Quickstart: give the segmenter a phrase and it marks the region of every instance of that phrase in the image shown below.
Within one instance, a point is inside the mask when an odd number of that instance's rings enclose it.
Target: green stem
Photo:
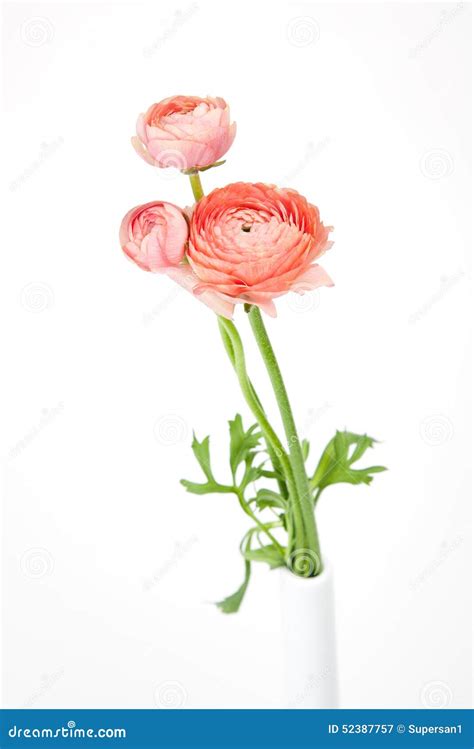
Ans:
[[[196,171],[188,175],[195,200],[199,201],[204,195],[201,181],[199,171]],[[220,324],[222,338],[227,352],[232,364],[235,370],[235,359],[233,346],[228,334]],[[282,471],[277,455],[269,440],[264,436],[268,450],[270,459],[277,473],[281,473]],[[287,497],[288,493],[285,482],[280,479],[276,479],[282,496]],[[249,379],[249,384],[250,388],[253,393],[253,397],[257,402],[260,407],[262,413],[264,413],[261,403],[252,384]]]
[[[197,170],[196,172],[189,174],[189,178],[195,201],[198,202],[204,195],[199,172]]]
[[[232,346],[233,359],[235,371],[245,399],[255,417],[260,425],[264,436],[268,441],[278,457],[281,463],[282,469],[286,477],[292,481],[292,473],[288,456],[279,438],[271,426],[263,409],[255,396],[254,390],[250,382],[247,374],[245,358],[242,342],[237,330],[232,322],[225,318],[219,316],[219,326],[227,349],[229,353],[229,349],[224,334],[227,336]]]
[[[286,500],[288,497],[288,490],[284,481],[279,477],[283,472],[281,464],[275,451],[269,441],[269,440],[264,437],[269,457],[274,470],[277,475],[276,480],[281,494]],[[221,336],[226,350],[232,365],[235,371],[236,366],[233,345],[224,327],[220,325]],[[250,378],[248,378],[253,397],[262,410],[264,411],[263,407]]]
[[[300,442],[284,381],[275,355],[261,316],[259,308],[253,305],[248,313],[253,332],[267,369],[279,408],[288,444],[291,464],[297,491],[297,498],[294,506],[295,518],[295,535],[296,551],[309,550],[317,555],[319,562],[317,569],[320,573],[322,566],[319,543],[314,514],[314,507]]]
[[[290,499],[297,501],[297,487],[293,475],[292,467],[289,459],[278,437],[271,426],[262,407],[254,388],[247,375],[242,343],[237,330],[231,321],[219,316],[219,325],[225,347],[236,372],[243,394],[248,404],[259,424],[268,447],[270,458],[277,472],[282,472],[285,477],[286,483],[279,480],[278,483],[283,495],[288,494]],[[204,195],[199,173],[196,171],[188,175],[195,201],[199,201]],[[253,518],[266,533],[271,536],[257,520],[245,502],[244,498],[239,496],[239,500],[245,512],[250,513]],[[292,518],[288,518],[289,526],[289,534],[291,538]],[[272,540],[279,550],[283,549],[272,536]],[[296,548],[307,548],[300,545]]]
[[[236,486],[234,490],[238,498],[240,504],[245,513],[251,517],[261,531],[265,533],[273,544],[284,557],[284,550],[282,546],[268,529],[265,524],[261,523],[252,511],[248,505],[243,495],[243,492]]]

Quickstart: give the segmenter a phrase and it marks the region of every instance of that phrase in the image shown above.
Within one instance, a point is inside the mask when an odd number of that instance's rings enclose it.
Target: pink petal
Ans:
[[[334,283],[325,270],[316,263],[301,275],[291,284],[290,289],[298,293],[302,294],[322,286],[330,287],[335,285]]]
[[[234,303],[224,296],[215,291],[206,290],[198,294],[194,294],[194,291],[199,284],[199,280],[189,266],[182,266],[174,268],[170,268],[165,271],[169,277],[209,307],[216,313],[229,319],[233,318]]]
[[[153,166],[157,166],[154,160],[137,136],[133,136],[131,139],[132,146],[136,152],[144,161]]]
[[[277,310],[275,305],[272,299],[263,300],[263,299],[259,301],[255,301],[252,303],[261,308],[263,312],[265,312],[269,316],[273,318],[277,318]]]

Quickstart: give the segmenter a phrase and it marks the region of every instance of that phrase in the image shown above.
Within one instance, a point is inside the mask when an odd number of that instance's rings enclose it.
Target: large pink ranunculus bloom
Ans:
[[[181,209],[170,203],[159,201],[154,201],[134,208],[125,215],[120,227],[120,243],[126,255],[144,270],[156,273],[164,273],[185,289],[193,293],[199,281],[184,258],[189,234],[187,221]],[[228,300],[222,295],[212,290],[205,290],[199,296],[199,300],[221,315],[231,318],[234,306],[232,300]]]
[[[190,265],[199,282],[194,289],[195,294],[213,291],[234,302],[246,302],[258,305],[272,316],[276,315],[273,299],[292,290],[301,293],[322,286],[332,286],[333,282],[322,267],[313,262],[333,245],[328,238],[331,228],[321,223],[318,209],[296,191],[265,184],[235,183],[213,191],[196,204],[191,218],[189,244],[187,255]]]
[[[132,139],[132,144],[139,155],[150,164],[160,167],[174,167],[181,170],[209,166],[218,160],[227,152],[235,137],[236,123],[231,124],[229,107],[222,98],[203,98],[188,96],[175,96],[152,105],[145,114],[140,115],[137,122],[137,136]]]

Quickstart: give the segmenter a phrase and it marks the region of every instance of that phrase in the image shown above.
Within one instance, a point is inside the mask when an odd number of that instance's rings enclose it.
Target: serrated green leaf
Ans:
[[[352,465],[363,456],[367,449],[373,447],[376,440],[366,435],[359,435],[345,431],[341,432],[338,431],[333,439],[329,442],[324,451],[311,481],[311,485],[321,491],[328,486],[335,483],[370,484],[373,479],[372,474],[387,470],[382,466],[374,466],[362,469],[354,469]]]
[[[236,613],[239,609],[248,586],[251,572],[251,566],[250,561],[246,559],[245,562],[245,572],[244,581],[235,593],[216,603],[216,606],[225,614]]]
[[[205,437],[200,443],[193,433],[192,450],[203,472],[210,482],[214,482],[214,479],[211,468],[210,457],[210,451],[209,436]]]
[[[239,465],[243,462],[245,462],[250,455],[255,456],[254,450],[260,444],[261,434],[258,430],[258,424],[253,424],[246,432],[244,429],[241,415],[237,414],[234,419],[229,421],[230,443],[230,465],[234,481]]]
[[[245,559],[251,561],[268,563],[271,569],[277,568],[285,565],[285,560],[282,554],[272,545],[268,545],[255,549],[249,549],[244,552]]]

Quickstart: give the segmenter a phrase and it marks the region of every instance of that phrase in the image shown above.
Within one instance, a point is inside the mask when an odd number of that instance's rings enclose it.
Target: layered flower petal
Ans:
[[[210,289],[198,290],[199,280],[188,264],[175,268],[170,268],[165,272],[168,276],[182,287],[197,297],[201,301],[213,310],[217,314],[232,320],[235,305],[235,301],[223,294]]]
[[[318,209],[296,191],[259,183],[235,183],[214,191],[197,203],[190,217],[190,234],[187,258],[199,282],[194,293],[214,291],[234,300],[256,304],[270,315],[276,314],[273,299],[290,291],[305,292],[321,286],[332,286],[332,281],[322,267],[313,262],[331,247],[332,243],[328,238],[332,229],[321,222]]]
[[[188,224],[182,211],[175,205],[164,202],[155,201],[133,208],[127,213],[122,221],[120,229],[120,242],[123,250],[128,257],[144,270],[154,272],[164,272],[167,268],[174,267],[180,264],[184,257],[188,235]]]
[[[181,170],[206,167],[218,161],[229,149],[235,137],[236,125],[230,122],[230,114],[229,107],[223,99],[210,97],[204,98],[184,96],[175,96],[154,104],[143,114],[139,116],[136,127],[137,135],[132,140],[132,144],[137,152],[147,163],[164,168],[171,166]]]

